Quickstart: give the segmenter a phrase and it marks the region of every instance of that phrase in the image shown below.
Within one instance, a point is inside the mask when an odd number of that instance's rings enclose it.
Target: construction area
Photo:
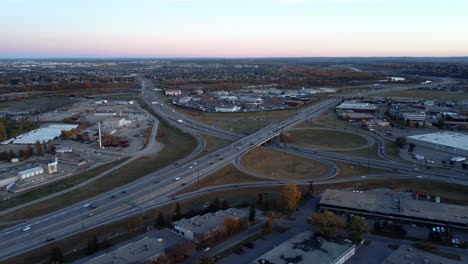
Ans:
[[[3,156],[7,155],[8,159],[0,162],[0,186],[3,199],[9,199],[16,193],[23,192],[64,178],[69,177],[110,162],[133,155],[145,147],[153,129],[157,129],[158,121],[133,101],[115,101],[84,99],[80,99],[73,104],[67,105],[52,112],[38,114],[28,117],[38,124],[38,128],[12,138],[0,142],[0,152]],[[11,120],[18,117],[10,116]]]

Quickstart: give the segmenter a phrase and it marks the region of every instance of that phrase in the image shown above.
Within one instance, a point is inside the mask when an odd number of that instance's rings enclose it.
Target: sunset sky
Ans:
[[[0,58],[89,57],[265,57],[348,56],[468,56],[468,0],[242,0],[47,0],[0,0]]]

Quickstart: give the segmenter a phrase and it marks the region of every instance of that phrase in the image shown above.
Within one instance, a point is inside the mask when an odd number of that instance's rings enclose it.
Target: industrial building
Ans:
[[[351,191],[333,190],[327,189],[323,195],[319,205],[321,209],[326,209],[338,212],[350,212],[355,214],[368,215],[377,217],[410,222],[416,222],[437,225],[449,225],[461,228],[468,228],[468,207],[457,205],[440,203],[423,199],[418,199],[410,193],[397,192],[387,189],[378,189],[367,191]]]
[[[409,143],[414,143],[417,147],[421,147],[439,151],[448,153],[453,155],[464,156],[468,157],[468,135],[466,134],[451,132],[439,132],[435,133],[425,134],[409,136],[407,138]]]
[[[224,228],[224,218],[244,219],[248,219],[248,211],[234,208],[230,208],[230,209],[218,211],[214,213],[210,213],[200,216],[195,216],[189,219],[185,219],[185,218],[173,223],[174,230],[182,236],[189,240],[192,240],[196,242],[200,241],[209,236],[214,232],[223,228]]]
[[[42,174],[44,173],[44,169],[40,166],[39,166],[37,167],[36,167],[28,169],[21,171],[18,172],[17,175],[20,179],[23,179],[38,175]]]
[[[113,117],[103,120],[103,123],[104,127],[113,128],[118,128],[131,124],[131,121],[124,118],[118,117]]]
[[[421,126],[423,125],[426,119],[426,113],[424,112],[403,112],[401,115],[404,121],[406,122],[410,122],[417,123]]]
[[[298,234],[279,245],[274,247],[273,249],[251,262],[251,264],[266,263],[287,263],[306,264],[310,263],[333,264],[344,263],[356,253],[356,245],[342,241],[330,241],[317,239],[311,231],[307,231]]]
[[[39,141],[41,143],[49,141],[59,137],[63,131],[69,131],[78,127],[78,125],[70,124],[57,124],[55,125],[49,125],[48,127],[40,128],[36,129],[24,134],[12,139],[2,142],[2,144],[34,144]]]
[[[57,146],[55,152],[58,153],[72,153],[73,150],[71,146]]]
[[[457,260],[451,260],[451,259],[436,255],[429,252],[420,250],[415,248],[412,248],[406,245],[400,245],[400,247],[396,250],[388,257],[381,264],[402,264],[431,263],[457,264],[462,263]]]
[[[164,254],[165,249],[187,241],[167,229],[164,229],[145,234],[134,239],[129,242],[125,242],[104,250],[75,262],[77,264],[103,264],[138,263],[154,263],[157,259],[159,255]]]
[[[167,96],[172,96],[170,97],[177,96],[181,96],[182,92],[181,94],[181,90],[165,90],[164,92],[166,97]]]
[[[241,107],[237,106],[234,106],[230,107],[215,107],[215,111],[218,112],[239,112],[241,109]]]

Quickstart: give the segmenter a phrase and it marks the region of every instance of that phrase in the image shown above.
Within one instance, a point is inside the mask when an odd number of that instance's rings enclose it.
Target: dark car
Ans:
[[[46,239],[46,242],[50,242],[56,239],[54,237],[50,237]]]

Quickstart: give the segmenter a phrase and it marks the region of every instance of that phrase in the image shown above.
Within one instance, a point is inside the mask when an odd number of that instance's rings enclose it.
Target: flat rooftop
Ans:
[[[359,102],[351,101],[344,101],[344,102],[337,106],[336,109],[343,110],[375,110],[376,108],[376,106],[372,104],[368,103]]]
[[[248,216],[248,211],[234,208],[230,208],[230,209],[218,211],[214,213],[210,213],[203,215],[199,216],[195,216],[189,219],[184,218],[178,221],[173,223],[175,227],[178,226],[191,231],[194,233],[204,233],[216,227],[224,224],[224,220],[226,217],[237,218],[244,218]]]
[[[397,192],[387,189],[376,189],[367,191],[359,192],[336,190],[329,189],[325,191],[320,201],[320,206],[338,207],[363,211],[407,218],[417,218],[423,221],[449,222],[464,225],[468,225],[468,207],[457,205],[432,202],[423,200],[417,200],[413,198],[411,193]]]
[[[439,132],[435,133],[425,134],[418,135],[408,136],[409,139],[413,139],[426,142],[442,145],[448,146],[454,148],[468,150],[468,134],[457,133],[453,132]]]
[[[43,142],[47,142],[56,138],[60,136],[62,130],[69,131],[73,129],[78,127],[78,125],[70,124],[54,124],[56,125],[51,125],[47,127],[41,128],[36,129],[29,132],[16,137],[17,138],[10,139],[2,142],[3,145],[12,143],[13,144],[34,144],[38,141],[42,143]]]
[[[402,245],[381,263],[383,264],[414,264],[435,263],[454,264],[458,264],[462,263],[462,262],[446,258],[424,251],[415,248],[411,248],[406,245]]]
[[[306,231],[294,236],[250,263],[254,264],[263,263],[290,263],[301,264],[318,263],[322,264],[333,263],[353,247],[353,244],[343,242],[337,243],[324,240],[322,244],[319,244],[314,241],[312,231]]]
[[[178,243],[185,242],[186,240],[169,230],[164,229],[162,230],[156,230],[132,240],[131,242],[127,242],[117,245],[116,246],[75,262],[73,263],[100,264],[112,264],[135,263],[143,263],[148,259],[155,257],[164,252],[165,249]]]

